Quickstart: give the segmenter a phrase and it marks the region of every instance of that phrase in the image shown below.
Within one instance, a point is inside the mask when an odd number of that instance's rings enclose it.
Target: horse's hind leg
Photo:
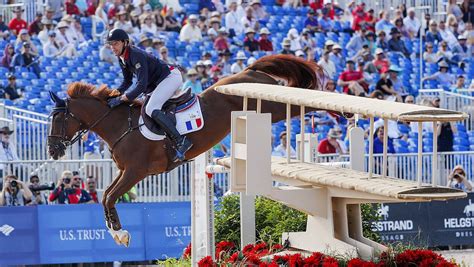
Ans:
[[[117,211],[115,207],[116,200],[121,196],[128,192],[133,186],[144,178],[147,174],[139,174],[135,171],[131,171],[135,168],[132,168],[132,170],[128,169],[124,170],[122,175],[117,181],[111,189],[107,195],[106,201],[106,209],[108,209],[109,215],[109,221],[111,225],[111,230],[110,232],[117,243],[121,243],[128,247],[130,241],[130,237],[129,233],[125,230],[123,230],[120,221]]]
[[[101,201],[104,208],[104,213],[105,217],[106,225],[108,229],[112,229],[111,226],[111,224],[109,220],[109,215],[110,213],[106,205],[106,201],[107,197],[111,190],[117,183],[121,176],[122,176],[123,172],[122,170],[119,170],[118,174],[109,186],[105,190]]]

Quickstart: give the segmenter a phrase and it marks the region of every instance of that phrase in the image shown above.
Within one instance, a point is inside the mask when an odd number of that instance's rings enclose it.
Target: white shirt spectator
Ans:
[[[406,29],[411,35],[411,36],[415,37],[417,34],[421,26],[421,24],[419,20],[415,17],[412,19],[408,16],[404,18],[403,22]]]
[[[334,62],[332,62],[329,58],[328,61],[324,60],[324,58],[322,58],[318,61],[318,65],[320,65],[328,76],[329,77],[332,79],[336,78],[334,77],[336,73],[336,68]]]
[[[244,64],[240,65],[236,62],[237,63],[233,63],[231,67],[231,73],[234,74],[238,73],[244,70],[246,66]]]
[[[297,30],[294,28],[293,28],[288,31],[287,38],[290,39],[291,44],[290,49],[291,51],[295,51],[303,49],[302,48],[300,40],[300,37]]]
[[[201,41],[202,39],[202,34],[200,28],[197,26],[193,26],[189,23],[188,22],[181,30],[180,35],[179,37],[181,42],[190,42]]]
[[[60,49],[59,45],[55,46],[55,44],[50,41],[48,41],[43,47],[43,53],[45,57],[49,58],[58,56],[60,53]]]
[[[253,16],[250,20],[247,16],[245,16],[241,18],[241,22],[244,27],[246,28],[250,28],[255,29],[256,27],[255,28],[257,21]]]
[[[114,55],[112,51],[108,46],[105,45],[101,47],[99,51],[99,56],[100,60],[108,62],[112,64],[116,64],[118,61],[117,57]]]
[[[388,137],[395,139],[399,138],[403,135],[399,131],[397,122],[393,120],[388,120],[388,128],[387,133],[388,131]],[[378,120],[374,122],[374,133],[376,132],[379,127],[383,127],[384,123],[383,119],[378,119]]]
[[[288,157],[287,156],[287,152],[286,147],[285,147],[281,144],[279,144],[274,150],[272,154],[272,156]],[[290,157],[292,158],[296,158],[296,152],[294,148],[290,145]]]
[[[440,34],[443,39],[443,40],[447,42],[450,49],[452,49],[457,46],[459,45],[459,43],[456,38],[452,31],[446,28],[447,29],[443,30],[439,29]]]
[[[126,21],[122,23],[121,21],[116,21],[114,24],[114,28],[118,28],[123,30],[127,32],[128,33],[133,33],[134,31],[133,27],[130,21]]]
[[[225,16],[225,24],[228,30],[229,29],[233,29],[236,34],[236,35],[240,35],[242,32],[243,34],[244,28],[242,24],[236,11],[229,11]]]
[[[157,36],[158,34],[158,29],[156,25],[157,24],[152,23],[149,25],[145,23],[141,25],[141,34],[146,34],[148,33],[152,35],[153,36]]]
[[[15,161],[19,160],[16,149],[16,146],[11,142],[8,143],[0,142],[0,161]],[[0,164],[0,170],[1,170],[5,171],[3,173],[5,176],[6,166],[5,164],[4,164]]]
[[[38,38],[43,46],[45,44],[47,43],[49,38],[48,37],[48,32],[49,30],[45,28],[38,33]]]

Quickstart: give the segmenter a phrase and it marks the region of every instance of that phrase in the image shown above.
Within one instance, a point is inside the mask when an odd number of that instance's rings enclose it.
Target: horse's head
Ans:
[[[56,160],[61,157],[65,155],[65,151],[67,146],[73,142],[74,135],[81,129],[82,125],[79,119],[70,112],[68,104],[69,100],[68,99],[64,100],[60,98],[54,93],[50,91],[50,96],[55,105],[51,114],[52,118],[50,132],[48,136],[48,151],[51,157]]]

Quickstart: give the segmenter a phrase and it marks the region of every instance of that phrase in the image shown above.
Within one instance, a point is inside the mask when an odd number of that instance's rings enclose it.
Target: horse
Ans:
[[[92,85],[80,82],[75,82],[68,85],[67,93],[68,99],[60,99],[56,94],[50,93],[55,105],[52,114],[51,128],[48,138],[48,151],[51,157],[56,160],[64,155],[66,147],[80,138],[81,134],[89,130],[94,132],[98,135],[108,144],[113,159],[119,170],[118,175],[106,189],[101,202],[104,207],[106,225],[117,244],[129,245],[130,239],[130,233],[122,228],[115,204],[117,199],[128,191],[136,184],[149,175],[158,174],[169,171],[181,164],[171,161],[173,150],[167,137],[161,141],[151,141],[145,138],[137,129],[141,103],[124,103],[112,109],[107,106],[107,99],[116,96],[118,92],[103,85],[98,88]],[[198,95],[204,120],[204,127],[200,130],[186,135],[195,144],[186,154],[186,160],[190,160],[208,150],[223,139],[230,131],[231,112],[243,109],[242,97],[226,95],[216,92],[213,87],[227,84],[244,83],[284,84],[289,87],[296,87],[310,89],[321,89],[324,75],[322,68],[313,62],[289,55],[274,55],[261,58],[239,73],[222,79]],[[286,108],[284,104],[266,101],[261,102],[261,112],[272,113],[272,121],[276,122],[285,118]],[[256,100],[249,100],[248,109],[256,109]],[[294,105],[291,109],[293,115],[299,115],[300,109]]]

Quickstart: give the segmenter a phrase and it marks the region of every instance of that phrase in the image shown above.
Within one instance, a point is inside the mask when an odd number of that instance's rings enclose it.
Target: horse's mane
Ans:
[[[82,82],[74,82],[69,85],[67,91],[68,96],[73,99],[82,98],[88,98],[97,99],[104,103],[110,98],[114,97],[119,96],[119,92],[117,90],[113,90],[104,85],[99,86],[98,88],[94,85]],[[141,105],[141,102],[134,102],[134,104]]]
[[[307,61],[304,59],[290,55],[285,55],[282,54],[278,55],[272,55],[263,57],[259,59],[245,69],[257,70],[287,79],[289,83],[288,86],[312,89],[322,89],[323,87],[325,77],[323,69],[313,61]]]

